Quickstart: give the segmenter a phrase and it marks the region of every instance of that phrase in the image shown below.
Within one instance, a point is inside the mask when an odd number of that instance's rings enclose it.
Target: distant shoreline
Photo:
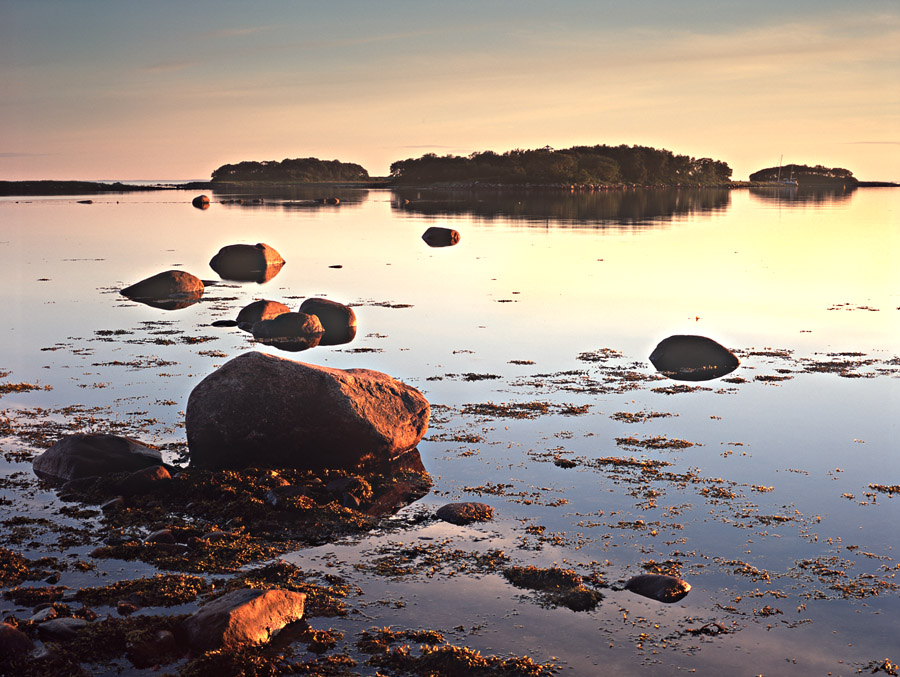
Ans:
[[[770,182],[732,181],[716,184],[644,185],[636,184],[582,185],[570,184],[496,184],[480,182],[461,182],[424,184],[396,183],[387,179],[374,179],[369,181],[353,182],[209,182],[163,183],[147,185],[130,184],[121,182],[107,183],[103,182],[52,180],[0,181],[0,196],[52,196],[144,192],[167,190],[197,190],[271,188],[280,187],[385,188],[463,190],[479,189],[498,190],[554,190],[585,191],[609,191],[647,189],[738,189],[758,187],[768,187],[784,189],[796,189],[796,187]],[[873,181],[859,181],[854,187],[900,187],[900,183]],[[800,187],[829,187],[827,184]]]

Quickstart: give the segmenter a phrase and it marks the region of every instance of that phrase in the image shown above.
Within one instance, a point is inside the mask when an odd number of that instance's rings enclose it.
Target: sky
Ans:
[[[713,0],[597,0],[437,2],[402,0],[258,1],[0,0],[0,180],[50,179],[203,180],[224,163],[306,157],[361,163],[372,176],[386,176],[392,162],[429,153],[467,155],[476,151],[603,144],[645,145],[728,162],[737,180],[777,162],[846,167],[862,180],[900,180],[900,3],[896,0],[794,0],[790,2]]]

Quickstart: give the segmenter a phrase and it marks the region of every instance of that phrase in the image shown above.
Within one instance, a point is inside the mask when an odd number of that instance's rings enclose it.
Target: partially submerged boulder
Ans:
[[[476,502],[447,503],[436,511],[436,516],[442,520],[457,525],[467,525],[474,522],[486,522],[493,519],[494,512],[492,507],[484,503]]]
[[[658,574],[642,574],[633,577],[624,585],[625,589],[640,595],[665,603],[673,603],[679,601],[685,597],[691,589],[691,585],[684,580],[673,576]]]
[[[739,360],[730,350],[708,337],[689,335],[675,335],[662,340],[650,355],[650,361],[658,371],[675,380],[694,381],[710,380],[731,373],[739,366]]]
[[[459,232],[453,229],[432,226],[428,228],[422,236],[422,239],[431,247],[443,247],[456,245],[460,240],[460,236]]]
[[[239,327],[242,325],[249,325],[248,329],[252,329],[252,325],[259,321],[272,319],[284,313],[290,312],[290,308],[284,304],[278,302],[266,300],[258,300],[244,307],[237,315],[236,322]]]
[[[154,307],[169,310],[180,309],[191,305],[199,301],[203,294],[205,287],[203,281],[188,272],[177,270],[169,270],[155,275],[120,290],[120,294],[132,300]]]
[[[311,298],[306,300],[299,306],[299,312],[317,316],[324,329],[324,334],[320,341],[319,345],[338,345],[348,343],[355,338],[357,331],[357,319],[352,307],[325,298]]]
[[[304,313],[298,313],[286,312],[271,319],[259,321],[253,324],[251,329],[254,339],[262,343],[290,351],[302,351],[319,345],[325,331],[317,316]]]
[[[184,622],[184,627],[190,647],[200,651],[209,651],[221,649],[232,649],[243,646],[268,642],[271,637],[287,625],[303,617],[306,594],[280,589],[239,589],[224,595],[204,605]]]
[[[286,262],[275,249],[264,243],[259,243],[255,245],[243,244],[228,245],[222,248],[210,261],[210,267],[224,279],[234,281],[263,283],[273,278],[281,269]]]
[[[200,382],[191,392],[186,409],[186,429],[191,465],[211,469],[255,466],[262,467],[311,469],[336,468],[351,469],[385,464],[414,449],[426,431],[430,412],[429,404],[419,391],[380,372],[363,369],[342,370],[298,362],[257,352],[249,352],[230,360]]]
[[[159,466],[162,462],[161,452],[151,449],[130,438],[100,433],[83,433],[66,436],[33,460],[33,470],[39,477],[57,481],[65,481],[87,477],[98,476],[120,472],[134,472],[150,466]]]
[[[210,204],[210,198],[206,195],[200,195],[195,197],[192,201],[192,205],[196,208],[201,209],[208,209]]]

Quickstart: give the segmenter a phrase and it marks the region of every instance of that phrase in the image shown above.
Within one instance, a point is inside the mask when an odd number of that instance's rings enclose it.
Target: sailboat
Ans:
[[[776,182],[779,186],[790,187],[798,187],[799,183],[797,179],[794,179],[793,174],[793,170],[791,170],[791,174],[790,178],[786,179],[781,179],[781,169],[783,158],[783,154],[779,158],[778,172]]]

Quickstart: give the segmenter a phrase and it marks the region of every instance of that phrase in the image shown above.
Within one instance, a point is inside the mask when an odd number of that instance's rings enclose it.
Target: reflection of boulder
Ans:
[[[440,227],[429,227],[421,237],[430,247],[443,247],[455,245],[460,241],[460,235],[458,231],[452,229]]]
[[[248,466],[303,469],[340,468],[352,470],[385,464],[414,449],[427,430],[430,406],[419,391],[379,372],[362,369],[341,370],[302,363],[256,352],[250,352],[230,360],[198,384],[190,394],[186,411],[186,432],[192,466],[204,468],[238,468]]]
[[[357,321],[354,311],[349,306],[323,298],[311,298],[304,301],[299,308],[299,312],[316,316],[320,320],[325,332],[320,341],[319,345],[336,345],[348,343],[355,338],[357,331]]]
[[[130,438],[107,434],[92,433],[70,435],[60,440],[33,460],[33,470],[41,478],[63,481],[120,472],[131,472],[162,464],[162,457],[159,451],[151,449]]]
[[[210,200],[208,196],[204,195],[200,195],[192,199],[192,204],[195,208],[202,209],[208,209],[210,204]]]
[[[204,284],[200,279],[189,273],[177,270],[170,270],[150,277],[120,290],[120,294],[130,299],[153,307],[170,310],[183,308],[198,302],[204,293]]]
[[[239,326],[245,323],[252,328],[252,325],[259,321],[272,319],[282,314],[290,312],[290,308],[282,303],[265,300],[260,300],[252,303],[243,308],[237,315],[236,322]]]
[[[233,281],[246,282],[254,281],[260,283],[267,282],[279,273],[285,262],[278,252],[268,245],[263,243],[259,243],[255,245],[240,244],[224,246],[211,260],[210,267],[224,279]]]
[[[729,350],[713,340],[706,337],[687,335],[676,335],[665,339],[659,343],[650,356],[650,361],[658,371],[675,380],[696,381],[708,380],[722,376],[735,370],[739,364],[738,358]]]
[[[321,322],[316,316],[303,313],[286,312],[269,319],[261,320],[253,324],[251,329],[254,339],[262,343],[290,351],[299,351],[308,349],[319,345],[324,332]]]
[[[657,574],[643,574],[632,577],[625,585],[625,589],[640,595],[665,603],[674,603],[684,598],[691,589],[691,585],[682,579],[667,575]]]

